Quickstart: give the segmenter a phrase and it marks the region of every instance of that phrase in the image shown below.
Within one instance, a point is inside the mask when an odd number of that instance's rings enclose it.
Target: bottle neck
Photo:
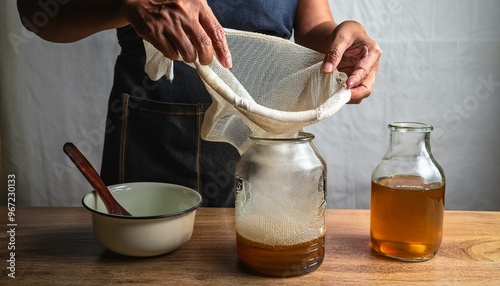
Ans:
[[[301,132],[295,137],[289,137],[285,138],[281,137],[261,137],[251,136],[252,143],[242,156],[247,157],[252,157],[252,160],[268,161],[274,164],[284,163],[288,164],[293,161],[302,161],[306,162],[309,158],[321,158],[321,157],[311,142],[314,137],[312,133]]]
[[[377,166],[372,173],[372,179],[376,182],[383,178],[401,176],[410,176],[423,178],[424,184],[437,183],[438,187],[444,185],[444,174],[441,168],[434,159],[430,149],[430,134],[433,127],[427,124],[410,122],[389,123],[390,136],[389,145],[387,151],[382,160]]]
[[[415,122],[396,122],[388,125],[390,132],[390,141],[388,149],[384,157],[393,159],[399,157],[417,157],[422,156],[427,157],[431,157],[430,144],[430,134],[433,129],[431,125]]]
[[[314,135],[310,133],[304,132],[300,132],[293,137],[285,137],[253,136],[255,135],[250,136],[250,138],[253,142],[254,143],[258,145],[266,145],[271,146],[287,144],[298,144],[309,143],[314,139]]]
[[[391,130],[389,145],[388,149],[385,156],[386,157],[394,158],[399,157],[408,157],[429,156],[431,152],[430,151],[430,131],[426,132],[415,132],[411,131],[409,132],[404,132]]]

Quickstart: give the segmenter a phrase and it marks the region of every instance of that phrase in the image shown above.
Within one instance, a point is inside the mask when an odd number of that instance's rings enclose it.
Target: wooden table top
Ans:
[[[197,211],[193,236],[190,241],[179,249],[169,254],[147,258],[135,258],[118,255],[106,250],[93,238],[90,213],[81,207],[28,207],[15,209],[15,227],[14,252],[8,249],[11,233],[7,220],[8,216],[6,207],[0,207],[3,229],[0,234],[1,241],[2,285],[61,285],[112,285],[116,284],[137,285],[266,285],[270,284],[301,285],[410,285],[500,285],[500,212],[445,211],[442,247],[435,257],[429,261],[413,263],[396,261],[381,257],[371,251],[369,233],[369,210],[327,210],[326,254],[324,262],[316,271],[303,276],[287,278],[273,278],[254,275],[244,271],[237,263],[235,240],[235,227],[234,208],[201,208]],[[15,253],[15,278],[9,278],[9,261],[11,252]]]

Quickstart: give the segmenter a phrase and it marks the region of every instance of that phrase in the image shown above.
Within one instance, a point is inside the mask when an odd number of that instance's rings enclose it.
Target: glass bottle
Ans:
[[[313,134],[302,132],[293,138],[273,138],[251,137],[252,144],[243,154],[235,169],[236,187],[236,198],[235,209],[236,213],[237,253],[239,261],[247,268],[261,274],[279,277],[296,276],[312,272],[320,266],[324,257],[326,198],[326,164],[312,144]]]
[[[430,145],[430,134],[433,128],[431,125],[413,122],[396,122],[388,125],[390,132],[390,140],[388,150],[377,167],[373,170],[371,185],[370,231],[372,247],[378,254],[403,261],[423,261],[433,258],[441,245],[444,210],[445,184],[445,176],[442,169],[432,156]]]

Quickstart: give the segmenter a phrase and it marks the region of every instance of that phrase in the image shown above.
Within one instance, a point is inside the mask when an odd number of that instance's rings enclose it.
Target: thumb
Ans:
[[[332,73],[338,66],[341,60],[343,55],[347,48],[348,47],[345,42],[336,43],[335,39],[330,46],[330,47],[323,61],[322,67],[322,71],[325,73]]]

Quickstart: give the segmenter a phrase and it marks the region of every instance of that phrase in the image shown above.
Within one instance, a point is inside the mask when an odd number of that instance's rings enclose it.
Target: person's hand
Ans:
[[[365,98],[369,96],[375,81],[375,76],[379,68],[379,59],[382,53],[381,49],[376,42],[369,38],[361,24],[353,21],[347,21],[340,24],[334,29],[330,46],[328,52],[325,57],[322,68],[323,72],[330,73],[337,69],[348,74],[347,84],[347,88],[351,89],[351,99],[348,103],[359,103]]]
[[[179,58],[179,54],[185,62],[192,63],[198,58],[201,64],[206,65],[212,62],[214,51],[221,65],[227,68],[232,67],[231,57],[223,29],[215,17],[212,11],[205,0],[124,0],[124,8],[127,19],[141,37],[150,43],[167,57],[174,60]]]

